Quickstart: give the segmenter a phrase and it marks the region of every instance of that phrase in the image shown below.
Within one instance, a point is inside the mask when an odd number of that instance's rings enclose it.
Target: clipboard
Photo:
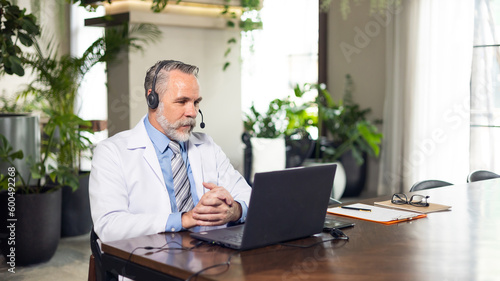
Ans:
[[[451,209],[451,206],[444,205],[433,203],[429,203],[429,207],[418,207],[407,204],[401,205],[399,205],[391,203],[391,200],[386,200],[388,201],[374,202],[375,205],[377,205],[389,208],[405,210],[413,212],[425,214],[433,212],[447,211]]]
[[[383,224],[388,225],[427,217],[427,215],[418,213],[382,207],[374,206],[369,205],[360,203],[356,203],[348,206],[354,208],[366,209],[370,209],[371,212],[354,210],[350,209],[346,209],[339,207],[328,208],[327,212],[331,214],[364,220]]]

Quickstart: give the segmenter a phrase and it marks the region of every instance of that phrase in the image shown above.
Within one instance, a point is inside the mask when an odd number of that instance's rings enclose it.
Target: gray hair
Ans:
[[[159,94],[164,92],[168,83],[170,71],[174,70],[178,70],[184,73],[194,75],[197,79],[198,77],[199,68],[196,66],[184,63],[180,61],[170,60],[163,60],[158,62],[147,70],[144,85],[146,99],[148,94],[148,90],[152,89],[154,77],[159,67],[160,68],[156,78],[155,88],[155,92]]]

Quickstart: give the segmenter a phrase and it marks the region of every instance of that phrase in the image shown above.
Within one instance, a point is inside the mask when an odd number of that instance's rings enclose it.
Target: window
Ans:
[[[255,31],[242,36],[242,112],[248,112],[253,102],[258,112],[266,112],[269,102],[277,98],[285,98],[293,95],[293,89],[296,84],[316,83],[318,76],[318,2],[309,0],[264,0],[261,15],[264,29]]]
[[[471,144],[470,159],[471,170],[484,169],[495,171],[500,171],[500,150],[499,146],[500,142],[500,0],[475,0],[475,16],[474,45],[472,69],[471,84]]]

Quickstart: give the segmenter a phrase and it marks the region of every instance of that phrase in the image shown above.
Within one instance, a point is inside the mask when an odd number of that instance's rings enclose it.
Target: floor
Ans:
[[[30,281],[34,280],[39,281],[81,281],[88,280],[88,263],[91,252],[90,247],[90,234],[86,234],[80,236],[61,238],[57,251],[50,261],[40,264],[23,267],[16,267],[15,273],[11,273],[7,271],[9,267],[5,262],[3,255],[0,255],[0,280],[25,281]]]

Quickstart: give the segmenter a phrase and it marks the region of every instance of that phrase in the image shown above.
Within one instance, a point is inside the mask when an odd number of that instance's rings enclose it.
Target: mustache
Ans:
[[[186,119],[177,121],[175,125],[176,125],[175,127],[187,126],[188,125],[192,127],[195,127],[196,125],[196,120],[194,118],[188,117]]]

